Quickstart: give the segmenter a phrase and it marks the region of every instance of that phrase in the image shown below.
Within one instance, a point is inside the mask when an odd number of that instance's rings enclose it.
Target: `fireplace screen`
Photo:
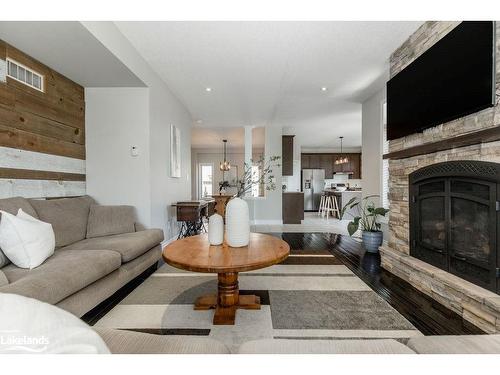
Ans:
[[[499,267],[497,234],[500,230],[498,206],[500,164],[471,161],[458,161],[437,164],[418,170],[410,175],[410,243],[411,255],[481,286],[499,293],[498,271]]]

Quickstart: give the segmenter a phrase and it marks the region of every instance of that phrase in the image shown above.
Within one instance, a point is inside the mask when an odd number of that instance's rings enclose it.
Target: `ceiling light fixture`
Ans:
[[[211,92],[212,90],[212,88],[210,87],[206,87],[205,91],[206,89],[206,92]]]
[[[326,91],[329,89],[326,87],[321,87],[321,91],[325,92]]]
[[[224,172],[227,171],[229,171],[231,167],[230,163],[226,160],[226,147],[227,141],[225,138],[223,141],[223,160],[224,161],[220,162],[220,170]]]
[[[335,160],[334,164],[337,165],[345,164],[349,162],[349,160],[346,155],[342,155],[343,153],[343,136],[338,137],[340,138],[341,149],[340,154]]]

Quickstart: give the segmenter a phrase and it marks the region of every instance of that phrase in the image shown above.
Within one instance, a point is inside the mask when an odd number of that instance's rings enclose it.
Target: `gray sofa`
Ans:
[[[500,335],[466,335],[462,336],[425,336],[410,338],[405,345],[393,339],[372,339],[358,340],[354,339],[336,340],[325,340],[265,339],[249,341],[239,347],[238,354],[500,354]]]
[[[230,354],[228,347],[219,341],[203,337],[163,335],[158,335],[132,331],[94,327],[94,329],[101,337],[112,354]]]
[[[56,245],[55,253],[41,265],[31,270],[18,268],[11,263],[0,268],[0,292],[18,294],[37,299],[60,307],[80,317],[106,299],[127,283],[156,263],[161,257],[161,243],[164,238],[162,229],[145,229],[134,223],[133,208],[125,206],[100,206],[89,196],[82,197],[45,200],[26,199],[19,197],[0,200],[0,209],[16,215],[19,208],[30,215],[52,224],[55,233]],[[90,211],[97,212],[89,222]],[[5,262],[5,258],[0,260],[0,264]]]

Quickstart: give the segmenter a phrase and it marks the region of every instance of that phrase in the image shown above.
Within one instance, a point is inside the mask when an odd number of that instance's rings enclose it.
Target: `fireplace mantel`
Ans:
[[[455,148],[464,147],[484,143],[498,141],[500,140],[500,126],[486,129],[472,133],[463,135],[434,142],[416,146],[397,151],[391,152],[383,155],[383,159],[392,159],[394,160],[407,158],[448,150]]]

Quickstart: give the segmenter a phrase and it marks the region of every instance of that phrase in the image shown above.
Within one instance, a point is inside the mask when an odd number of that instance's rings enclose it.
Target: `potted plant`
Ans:
[[[229,201],[226,207],[226,241],[229,246],[234,247],[240,247],[248,245],[250,231],[249,214],[249,210],[247,202],[243,198],[252,188],[254,184],[264,185],[266,190],[270,191],[275,190],[276,186],[274,181],[273,168],[281,165],[277,163],[280,158],[279,156],[271,156],[267,162],[262,158],[256,163],[262,167],[259,174],[255,176],[252,170],[252,165],[245,164],[244,172],[241,178],[237,178],[236,185],[238,190],[236,196]]]
[[[356,214],[349,213],[354,219],[348,223],[347,228],[349,235],[351,236],[360,229],[362,232],[362,237],[365,248],[368,252],[376,253],[383,240],[383,233],[380,229],[381,225],[378,220],[381,216],[385,216],[389,210],[382,207],[375,207],[375,204],[368,199],[378,197],[377,195],[371,195],[360,200],[356,197],[352,198],[341,210],[341,220],[348,209],[356,209]]]

